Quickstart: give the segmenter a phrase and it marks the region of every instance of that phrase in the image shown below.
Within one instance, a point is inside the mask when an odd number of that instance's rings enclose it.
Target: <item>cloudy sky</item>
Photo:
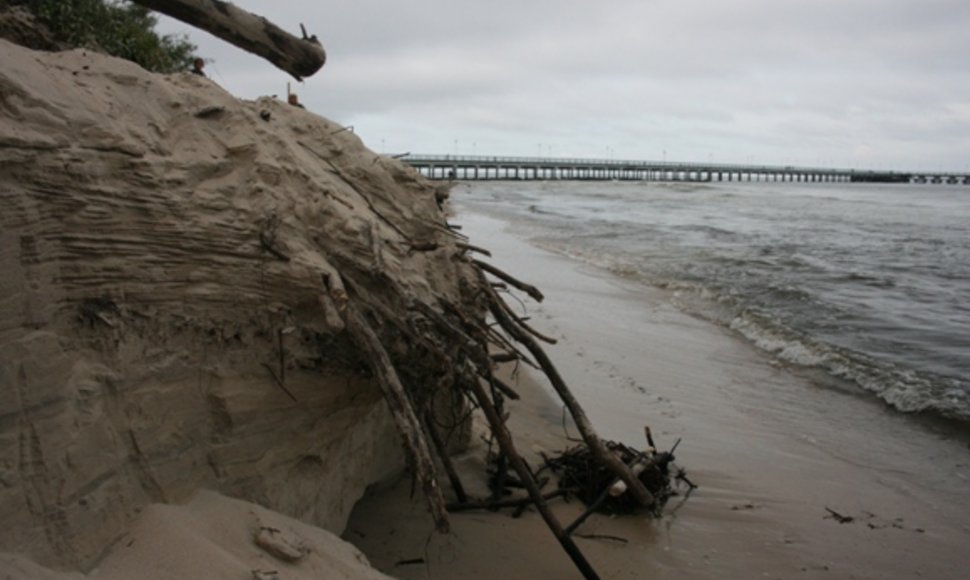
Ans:
[[[238,0],[234,3],[296,33],[301,22],[321,39],[329,58],[323,70],[294,88],[308,109],[352,126],[372,149],[388,152],[646,159],[970,171],[970,1],[962,0],[398,0]],[[206,34],[162,18],[162,32],[187,32],[207,59],[210,76],[239,97],[285,94],[288,76],[267,63]]]

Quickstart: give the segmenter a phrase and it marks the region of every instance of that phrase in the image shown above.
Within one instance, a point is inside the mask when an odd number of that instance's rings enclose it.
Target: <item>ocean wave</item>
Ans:
[[[739,233],[729,230],[707,225],[678,225],[670,228],[671,230],[707,234],[712,238],[719,239],[735,239],[739,237]]]
[[[832,376],[848,382],[874,394],[899,411],[909,413],[932,412],[947,418],[970,422],[970,401],[957,380],[948,377],[932,376],[869,357],[863,354],[815,340],[792,330],[763,315],[745,311],[733,318],[728,325],[757,347],[788,363],[803,367],[822,370]]]
[[[966,334],[965,280],[970,280],[970,247],[961,235],[950,235],[947,228],[961,221],[948,211],[906,223],[897,207],[880,199],[861,202],[851,199],[861,194],[856,188],[845,193],[845,199],[782,193],[767,202],[763,189],[739,191],[718,189],[694,196],[669,193],[681,186],[652,185],[645,187],[586,185],[558,192],[555,200],[542,200],[542,208],[569,214],[534,214],[524,204],[489,205],[508,219],[521,220],[537,245],[610,272],[619,277],[663,289],[677,308],[731,329],[741,337],[786,364],[805,369],[821,383],[876,397],[901,412],[933,414],[970,422],[970,384],[964,377],[970,361],[953,350]],[[901,224],[898,231],[880,230],[880,223]],[[589,211],[592,198],[605,211]],[[711,207],[730,196],[733,202]],[[813,200],[811,206],[804,206],[802,198]]]

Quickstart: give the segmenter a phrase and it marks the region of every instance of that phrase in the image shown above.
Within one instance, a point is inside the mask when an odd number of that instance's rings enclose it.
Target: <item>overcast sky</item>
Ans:
[[[385,152],[576,157],[732,162],[970,171],[970,0],[392,0],[273,1],[238,0],[234,3],[296,33],[301,22],[320,38],[329,56],[324,69],[294,88],[310,111],[352,126],[371,148]],[[162,32],[187,32],[207,60],[209,76],[239,97],[285,94],[288,76],[268,63],[206,34],[162,18]]]

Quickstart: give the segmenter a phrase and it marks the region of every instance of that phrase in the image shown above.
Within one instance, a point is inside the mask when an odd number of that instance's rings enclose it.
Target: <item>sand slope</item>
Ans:
[[[262,572],[264,577],[295,580],[324,578],[340,580],[352,579],[377,580],[388,577],[372,569],[363,554],[331,533],[250,503],[232,499],[209,491],[200,491],[182,505],[150,504],[117,541],[102,562],[87,575],[49,570],[22,557],[0,554],[0,572],[11,578],[33,578],[43,580],[95,579],[100,580],[168,580],[174,578],[204,578],[214,580],[232,580],[255,577],[253,573]],[[296,563],[283,560],[257,545],[254,538],[262,532],[268,532],[297,548],[302,555]]]
[[[397,315],[401,297],[428,302],[440,297],[461,305],[463,286],[475,286],[469,268],[460,260],[431,186],[403,164],[373,153],[350,131],[316,115],[269,98],[253,102],[238,101],[212,81],[191,75],[155,76],[129,62],[83,51],[44,54],[0,41],[0,339],[0,548],[67,569],[92,570],[142,507],[155,502],[178,502],[202,487],[253,501],[337,532],[366,485],[402,468],[402,453],[381,394],[345,335],[322,278],[353,273],[361,292],[389,309],[376,320]],[[395,355],[406,356],[409,347],[390,334],[384,338]]]

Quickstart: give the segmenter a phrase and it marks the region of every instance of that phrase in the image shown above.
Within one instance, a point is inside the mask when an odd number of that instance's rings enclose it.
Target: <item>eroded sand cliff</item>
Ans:
[[[129,62],[79,50],[60,53],[35,52],[0,39],[0,355],[0,551],[23,554],[45,565],[84,572],[97,565],[136,515],[151,503],[184,501],[201,487],[254,502],[338,533],[367,485],[402,467],[404,455],[380,391],[347,337],[325,279],[341,276],[355,284],[351,293],[381,307],[368,311],[386,346],[412,382],[434,375],[436,360],[423,358],[394,329],[394,324],[410,324],[407,302],[466,304],[472,311],[477,277],[459,255],[436,199],[440,193],[404,165],[369,151],[352,132],[316,115],[271,98],[240,102],[210,80],[190,75],[156,76]]]

